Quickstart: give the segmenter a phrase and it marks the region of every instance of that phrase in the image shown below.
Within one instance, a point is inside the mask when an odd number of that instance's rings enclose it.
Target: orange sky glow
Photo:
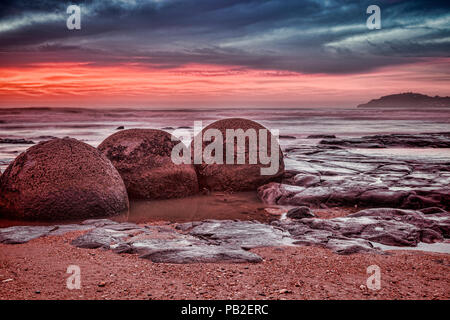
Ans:
[[[381,68],[371,72],[354,74],[304,74],[274,70],[259,70],[240,67],[209,65],[187,65],[171,69],[145,66],[137,64],[122,64],[111,66],[98,66],[85,63],[40,63],[22,67],[5,67],[0,69],[0,107],[54,106],[59,107],[203,107],[328,107],[351,107],[382,95],[411,91],[419,92],[431,95],[442,95],[448,92],[449,75],[445,72],[450,64],[450,58],[427,59],[417,63]]]

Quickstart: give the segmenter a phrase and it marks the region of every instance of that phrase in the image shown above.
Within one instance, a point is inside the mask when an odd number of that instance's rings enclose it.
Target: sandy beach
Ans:
[[[224,263],[176,264],[156,263],[128,254],[118,255],[109,251],[93,249],[82,249],[71,246],[69,242],[80,234],[73,233],[63,236],[54,236],[33,240],[28,243],[13,246],[0,244],[0,299],[259,299],[450,299],[450,280],[448,276],[450,261],[448,254],[401,251],[391,252],[387,255],[369,254],[337,255],[328,249],[313,247],[283,247],[252,249],[265,259],[259,264],[245,263],[234,264]],[[367,267],[376,264],[381,268],[381,289],[376,291],[366,288]],[[71,275],[66,273],[67,267],[74,264],[81,267],[81,290],[68,290],[65,281]]]

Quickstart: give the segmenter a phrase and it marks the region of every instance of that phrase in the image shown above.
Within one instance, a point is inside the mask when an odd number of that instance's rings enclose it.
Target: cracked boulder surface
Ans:
[[[11,244],[20,244],[39,237],[57,235],[72,231],[87,231],[70,242],[74,246],[82,248],[111,250],[117,253],[137,254],[142,258],[159,263],[197,263],[220,262],[236,263],[243,262],[261,263],[262,258],[249,250],[260,247],[300,245],[319,246],[328,248],[339,254],[350,254],[358,252],[383,253],[380,249],[376,248],[376,244],[403,247],[416,247],[419,243],[449,242],[450,234],[450,213],[438,208],[430,208],[420,211],[385,208],[361,210],[345,217],[329,219],[311,218],[281,219],[268,224],[255,221],[223,220],[209,220],[171,225],[139,225],[127,222],[120,223],[106,219],[87,220],[79,224],[51,226],[18,226],[0,229],[0,243]]]
[[[271,165],[261,163],[260,157],[257,156],[254,164],[250,160],[251,154],[250,150],[256,152],[260,151],[264,152],[263,148],[260,150],[262,144],[259,138],[260,130],[267,130],[266,140],[267,146],[267,156],[271,156],[271,142],[274,138],[268,129],[256,122],[250,120],[239,118],[230,118],[217,121],[212,123],[206,127],[196,136],[191,144],[191,153],[199,181],[199,186],[201,190],[206,189],[212,191],[244,191],[255,190],[260,186],[271,181],[280,181],[284,172],[283,152],[276,141],[274,147],[279,154],[277,159],[278,163],[272,165],[275,172],[262,174],[262,170],[267,170]],[[215,156],[215,150],[211,151],[213,143],[219,143],[223,146],[221,163],[205,163],[204,157],[201,164],[195,163],[195,153],[201,151],[202,154],[209,155],[210,152]],[[247,136],[245,138],[245,151],[241,153],[238,148],[238,139],[227,134],[227,130],[241,130],[245,133],[255,130],[256,135],[251,139]],[[208,137],[202,138],[208,130],[215,130],[220,132],[224,141],[211,141]],[[227,163],[226,154],[227,144],[234,146],[234,153],[233,164]],[[244,164],[237,164],[238,160],[236,154],[240,155],[245,159]],[[197,151],[195,141],[201,141]]]
[[[152,129],[131,129],[120,131],[106,138],[97,148],[109,159],[118,170],[124,181],[128,194],[131,199],[164,199],[185,197],[194,194],[198,192],[198,185],[196,173],[193,165],[189,164],[175,164],[171,157],[173,148],[183,143],[165,131]]]
[[[258,190],[258,194],[263,203],[272,204],[317,207],[343,206],[376,207],[387,207],[409,209],[420,209],[430,207],[440,207],[448,210],[450,206],[450,160],[445,158],[433,159],[408,157],[400,158],[376,156],[368,156],[354,152],[349,149],[335,149],[321,146],[305,145],[288,148],[285,152],[287,159],[294,160],[292,166],[281,183],[274,182],[261,186]]]
[[[105,217],[118,215],[128,210],[129,204],[125,186],[119,174],[110,161],[95,148],[87,144],[72,138],[64,138],[45,141],[31,147],[17,157],[7,168],[0,178],[0,216],[15,219],[38,220],[72,220],[99,217]]]

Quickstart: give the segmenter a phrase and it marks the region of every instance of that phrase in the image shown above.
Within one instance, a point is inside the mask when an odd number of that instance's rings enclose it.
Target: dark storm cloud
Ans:
[[[357,1],[335,0],[322,1],[278,0],[149,0],[79,1],[67,2],[56,0],[13,1],[7,0],[0,3],[0,65],[11,65],[58,61],[79,61],[94,64],[111,64],[125,62],[134,62],[167,68],[193,63],[228,65],[262,69],[274,69],[310,73],[344,73],[366,71],[377,67],[409,63],[423,58],[448,56],[450,45],[450,6],[447,1]],[[66,9],[69,4],[79,4],[82,9],[82,31],[68,31],[65,25]],[[371,31],[366,28],[366,7],[372,3],[380,5],[382,12],[382,29]]]

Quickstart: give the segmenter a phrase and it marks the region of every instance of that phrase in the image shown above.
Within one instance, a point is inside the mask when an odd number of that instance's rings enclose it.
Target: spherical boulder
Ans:
[[[97,148],[110,159],[121,175],[125,183],[130,198],[137,199],[165,199],[182,197],[194,194],[198,192],[198,186],[197,177],[193,165],[184,163],[180,164],[173,163],[171,156],[173,148],[182,142],[165,131],[152,129],[131,129],[120,131],[106,138]]]
[[[260,124],[250,120],[239,118],[230,118],[217,121],[207,126],[196,136],[191,144],[191,151],[193,160],[197,173],[200,188],[215,191],[246,191],[255,190],[260,186],[272,181],[280,181],[284,173],[284,167],[283,154],[276,139],[272,135],[269,130]],[[211,145],[217,143],[222,145],[222,156],[215,160],[222,158],[222,164],[217,161],[205,160],[205,156],[211,155],[214,159],[218,153],[215,150],[211,151]],[[201,143],[201,152],[203,155],[201,162],[195,160],[195,155],[199,149],[196,145],[196,139],[200,139]],[[232,164],[227,159],[227,144],[233,146],[228,150],[232,150],[234,154]],[[263,163],[259,154],[264,154],[270,158],[270,163]],[[215,141],[216,137],[211,138],[220,132],[221,136],[221,140]],[[260,137],[265,137],[266,147],[264,149]],[[238,161],[238,153],[244,161],[243,163]],[[242,136],[240,142],[236,135]],[[264,172],[263,168],[272,170]],[[241,148],[237,147],[240,143]],[[272,153],[272,150],[278,154]],[[274,140],[274,144],[270,143]],[[231,131],[234,130],[234,135]]]
[[[118,215],[128,210],[129,204],[125,186],[121,177],[110,161],[95,148],[75,139],[65,138],[46,141],[33,146],[17,157],[8,167],[0,178],[0,215],[15,219],[38,220],[69,220]]]

